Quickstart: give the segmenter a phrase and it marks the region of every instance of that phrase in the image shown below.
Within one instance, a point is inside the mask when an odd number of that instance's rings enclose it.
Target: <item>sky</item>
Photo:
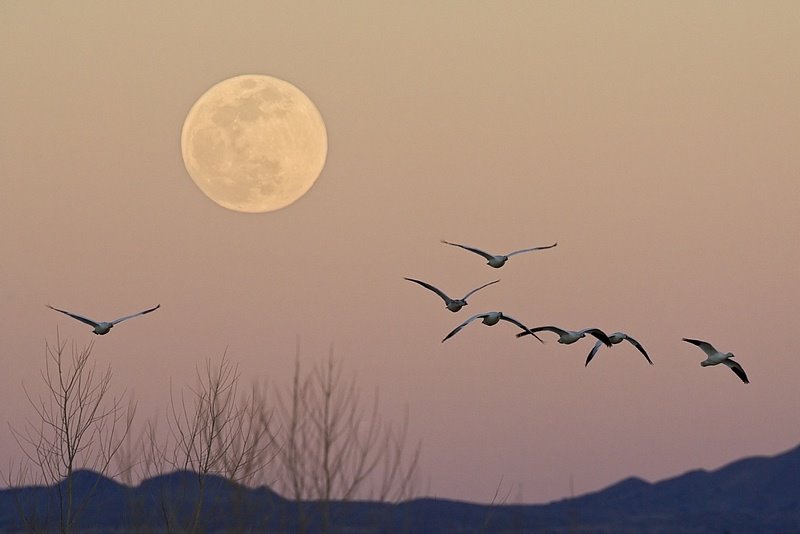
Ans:
[[[115,392],[129,391],[139,402],[138,418],[165,412],[171,386],[191,385],[196,367],[227,352],[246,378],[285,388],[290,380],[298,341],[303,366],[326,359],[330,347],[367,396],[378,390],[383,417],[397,422],[409,412],[409,438],[422,443],[420,494],[488,503],[498,489],[513,502],[543,502],[597,490],[631,475],[654,481],[698,468],[713,469],[744,456],[777,454],[800,443],[797,336],[800,252],[800,4],[793,2],[225,2],[109,2],[46,3],[10,0],[0,3],[0,340],[0,422],[20,426],[31,413],[21,386],[39,388],[45,346],[57,333],[82,345],[95,339],[94,358],[112,367]],[[261,215],[232,212],[208,200],[189,178],[181,159],[180,133],[190,107],[211,85],[240,74],[264,74],[288,81],[309,95],[325,121],[328,137],[327,163],[312,190],[290,207]],[[442,345],[441,338],[471,314],[498,309],[528,324],[624,331],[642,342],[656,364],[651,366],[628,344],[602,349],[589,367],[583,365],[592,340],[562,346],[545,332],[545,345],[515,337],[513,326],[472,324]],[[735,354],[752,381],[747,386],[723,366],[700,368],[703,353],[680,338],[700,338]],[[95,338],[88,327],[46,308],[47,304],[106,320],[160,304],[162,308]],[[402,278],[421,278],[457,296],[497,277],[502,281],[473,295],[464,311],[450,314],[436,296]],[[559,242],[552,250],[515,256],[499,271],[474,254],[439,243],[442,238],[498,253]],[[0,433],[0,467],[21,456],[9,431]]]

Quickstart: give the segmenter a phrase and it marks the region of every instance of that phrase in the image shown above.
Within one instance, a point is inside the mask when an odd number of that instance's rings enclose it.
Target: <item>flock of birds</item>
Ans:
[[[642,354],[649,364],[654,364],[643,346],[635,339],[623,332],[616,332],[610,335],[598,328],[591,327],[575,331],[549,325],[530,328],[518,320],[500,311],[491,311],[473,315],[457,326],[442,339],[442,343],[454,336],[465,327],[477,319],[487,326],[493,326],[502,321],[509,322],[522,330],[516,334],[517,338],[530,335],[543,343],[543,340],[536,333],[547,331],[558,335],[558,344],[572,344],[583,338],[588,334],[598,339],[586,358],[585,366],[588,366],[600,348],[605,345],[609,347],[627,341],[631,344]],[[734,360],[734,354],[721,352],[708,342],[689,338],[682,338],[682,340],[699,347],[708,357],[699,364],[704,367],[722,364],[728,367],[747,385],[749,380],[742,366]],[[495,255],[477,248],[443,240],[442,243],[461,248],[481,256],[487,260],[487,265],[497,269],[503,267],[510,257],[522,253],[545,250],[555,247],[557,243],[552,245],[520,249],[507,254]],[[482,285],[468,292],[461,298],[453,299],[432,284],[417,279],[405,277],[404,279],[417,284],[437,294],[445,303],[445,307],[452,312],[457,312],[467,305],[467,299],[476,292],[500,281],[495,280]]]
[[[521,337],[529,335],[544,343],[537,333],[546,331],[558,334],[558,344],[572,344],[588,335],[595,337],[597,341],[587,356],[585,366],[589,364],[603,345],[610,347],[627,340],[644,356],[648,363],[654,364],[643,346],[635,339],[623,332],[618,332],[608,335],[600,329],[592,327],[575,331],[549,325],[530,328],[518,320],[500,311],[491,311],[473,315],[457,326],[441,340],[445,342],[475,320],[479,318],[484,325],[493,326],[502,321],[508,322],[522,329],[516,336]],[[689,338],[681,339],[698,347],[708,356],[700,363],[702,367],[722,364],[728,367],[745,383],[749,383],[749,379],[740,364],[732,359],[734,354],[721,352],[708,342]],[[110,321],[96,321],[81,315],[47,305],[50,308],[91,326],[95,335],[105,335],[117,324],[129,319],[150,313],[160,308],[160,304],[155,307]],[[442,243],[461,248],[484,257],[492,268],[502,268],[510,257],[522,253],[545,250],[557,246],[557,244],[523,249],[500,255],[491,254],[480,249],[461,244],[442,241]],[[424,281],[412,278],[404,278],[437,294],[445,303],[446,308],[452,312],[457,312],[467,305],[467,299],[476,292],[500,281],[495,280],[474,288],[461,298],[453,299],[436,287]]]

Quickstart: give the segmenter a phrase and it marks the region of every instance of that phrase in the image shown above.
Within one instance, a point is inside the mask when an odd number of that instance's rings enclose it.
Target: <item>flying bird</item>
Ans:
[[[467,300],[472,294],[489,285],[499,282],[499,280],[492,281],[470,291],[463,297],[459,299],[453,299],[449,297],[442,291],[430,284],[413,278],[404,278],[404,279],[418,284],[425,288],[426,288],[435,293],[444,300],[447,309],[453,312],[457,312],[464,306],[468,305]]]
[[[745,372],[739,363],[731,359],[735,355],[732,353],[722,353],[708,342],[692,339],[682,338],[682,340],[697,346],[707,355],[707,359],[699,363],[702,367],[716,365],[722,363],[731,369],[744,383],[749,384],[749,380]]]
[[[522,253],[547,249],[555,247],[557,243],[547,246],[528,248],[514,251],[504,255],[494,255],[473,247],[442,240],[442,243],[462,248],[477,254],[488,260],[487,264],[495,268],[501,268],[511,256]]]
[[[520,337],[542,331],[548,331],[556,333],[559,336],[558,343],[565,344],[571,344],[575,342],[589,334],[595,337],[610,348],[612,344],[608,336],[602,330],[595,328],[588,328],[578,331],[570,331],[554,326],[540,326],[518,333],[516,337]]]
[[[67,315],[75,319],[93,327],[93,333],[97,335],[105,335],[117,324],[128,319],[149,313],[154,311],[160,307],[160,304],[152,308],[133,314],[108,322],[98,322],[80,315],[76,314],[47,305],[49,308]]]
[[[639,350],[650,364],[653,365],[653,363],[642,345],[635,339],[622,332],[616,332],[607,337],[613,346],[626,340]],[[593,358],[597,352],[604,343],[602,340],[598,340],[589,354],[588,354],[585,365],[588,366],[589,363]]]
[[[500,312],[494,311],[474,315],[462,323],[450,332],[442,341],[442,343],[454,335],[471,322],[476,319],[482,319],[483,324],[490,326],[496,325],[501,319],[512,323],[521,328],[535,337],[541,342],[542,341],[535,333],[528,329],[525,325],[513,318]]]

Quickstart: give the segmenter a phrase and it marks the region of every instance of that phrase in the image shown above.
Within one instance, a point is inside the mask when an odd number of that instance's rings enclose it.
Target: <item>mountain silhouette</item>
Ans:
[[[72,483],[74,531],[185,531],[194,529],[204,531],[351,532],[358,533],[375,532],[452,533],[475,532],[634,532],[673,533],[800,532],[800,446],[776,456],[743,458],[714,471],[696,470],[654,483],[631,477],[599,491],[546,504],[522,505],[480,504],[433,498],[415,499],[399,503],[290,501],[266,487],[250,488],[213,475],[179,471],[145,480],[131,488],[89,471],[78,471],[57,485],[13,488],[0,491],[0,531],[57,530],[62,510],[66,510],[67,483]]]

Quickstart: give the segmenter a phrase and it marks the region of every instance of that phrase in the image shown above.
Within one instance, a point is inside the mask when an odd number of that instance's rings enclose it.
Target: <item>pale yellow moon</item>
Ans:
[[[184,123],[181,136],[182,157],[189,175],[206,196],[223,207],[238,211],[254,213],[273,211],[292,204],[310,189],[323,169],[327,153],[327,134],[320,112],[304,93],[288,82],[266,75],[241,75],[220,82],[203,94],[191,108]]]

